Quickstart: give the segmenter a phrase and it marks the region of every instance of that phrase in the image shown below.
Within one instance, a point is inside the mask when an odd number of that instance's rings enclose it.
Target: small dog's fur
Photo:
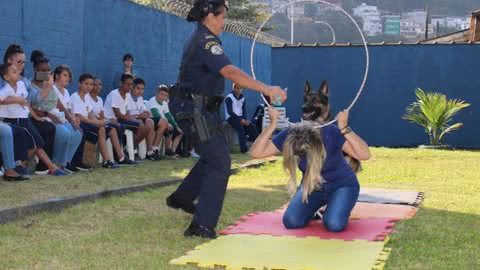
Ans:
[[[304,90],[304,103],[302,107],[303,116],[303,120],[310,121],[316,121],[321,123],[325,123],[331,121],[333,117],[330,110],[329,99],[329,87],[327,81],[323,81],[318,91],[316,92],[312,91],[310,83],[306,80]],[[344,153],[344,156],[347,162],[355,173],[359,172],[361,168],[360,161]]]

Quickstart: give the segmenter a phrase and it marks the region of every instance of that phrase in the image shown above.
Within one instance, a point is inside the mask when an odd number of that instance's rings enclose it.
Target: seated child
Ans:
[[[105,119],[104,112],[104,106],[102,98],[100,96],[102,88],[102,82],[99,78],[94,78],[93,88],[90,93],[86,96],[90,103],[92,107],[92,114],[97,120],[107,122],[105,128],[111,132],[107,132],[111,140],[119,164],[124,165],[130,165],[137,164],[135,161],[131,160],[126,156],[122,150],[121,143],[124,132],[119,123],[114,121],[109,121]]]
[[[168,103],[169,95],[169,88],[165,85],[160,85],[157,90],[156,95],[149,100],[148,105],[154,118],[154,119],[158,119],[157,122],[163,121],[167,120],[168,124],[167,130],[165,135],[166,137],[166,155],[172,156],[176,156],[176,150],[178,145],[182,138],[183,133],[169,109]]]
[[[48,175],[61,176],[66,175],[64,171],[58,168],[50,159],[43,149],[44,141],[38,131],[29,118],[30,112],[37,121],[46,121],[36,115],[31,109],[30,105],[27,101],[28,94],[25,85],[20,79],[20,75],[15,65],[2,65],[0,69],[0,73],[4,81],[6,82],[4,86],[0,91],[0,117],[3,118],[3,121],[12,125],[23,128],[28,132],[31,138],[28,149],[32,149],[30,155],[36,154],[39,159],[45,163],[48,168]],[[51,87],[53,83],[53,78],[50,74],[50,80],[45,83],[47,87]]]
[[[80,120],[80,126],[84,133],[84,141],[87,140],[94,144],[98,144],[100,152],[103,158],[103,162],[102,167],[107,168],[118,168],[118,164],[115,163],[113,157],[109,157],[106,144],[107,136],[111,134],[117,136],[115,128],[106,128],[106,122],[95,118],[92,111],[92,106],[88,97],[88,95],[93,86],[93,76],[89,74],[82,74],[79,79],[79,91],[71,95],[71,110]],[[122,151],[116,139],[115,149]],[[83,152],[79,154],[83,156]],[[79,151],[78,153],[83,151]]]
[[[104,109],[105,117],[111,122],[119,123],[123,129],[127,129],[131,131],[135,134],[135,144],[137,144],[147,137],[151,129],[143,123],[143,121],[139,120],[132,116],[128,113],[131,96],[130,93],[133,87],[133,79],[132,75],[126,74],[121,75],[121,85],[119,89],[115,89],[108,94],[105,102]]]
[[[129,109],[128,111],[130,115],[138,120],[142,121],[145,125],[149,127],[149,131],[148,135],[146,139],[147,145],[147,154],[146,158],[153,161],[160,159],[159,151],[159,147],[160,139],[157,139],[162,137],[166,127],[165,125],[163,128],[157,128],[159,125],[155,125],[154,121],[150,112],[145,105],[143,97],[145,85],[145,81],[139,77],[134,80],[134,87],[132,93],[132,99],[130,99]]]

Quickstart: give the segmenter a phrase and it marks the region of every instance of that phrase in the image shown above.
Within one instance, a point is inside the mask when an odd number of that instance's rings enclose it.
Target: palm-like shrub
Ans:
[[[415,92],[417,100],[409,105],[406,109],[406,112],[402,118],[423,127],[428,135],[431,145],[442,145],[445,135],[462,127],[464,123],[459,123],[451,124],[453,117],[459,113],[463,109],[471,105],[460,99],[447,99],[446,95],[440,93],[426,92],[419,88],[417,88]]]

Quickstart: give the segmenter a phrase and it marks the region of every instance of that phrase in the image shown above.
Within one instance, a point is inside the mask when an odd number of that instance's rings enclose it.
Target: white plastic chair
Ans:
[[[145,139],[141,141],[138,146],[138,154],[141,159],[145,159],[146,158],[147,150],[147,146],[146,141]]]
[[[125,130],[126,142],[127,152],[130,160],[135,160],[135,149],[134,138],[134,134],[133,132],[129,130]],[[146,141],[145,139],[139,143],[138,148],[138,154],[141,159],[145,159],[147,150]]]
[[[159,146],[160,155],[163,156],[165,156],[166,142],[166,141],[165,137],[162,137],[162,138],[158,146]]]

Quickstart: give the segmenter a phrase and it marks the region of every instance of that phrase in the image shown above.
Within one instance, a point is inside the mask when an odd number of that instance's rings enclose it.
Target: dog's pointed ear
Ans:
[[[328,97],[329,95],[329,88],[328,83],[327,81],[323,81],[321,84],[320,88],[318,93]]]
[[[304,88],[304,93],[305,95],[312,91],[311,86],[308,80],[307,82],[306,80]]]

